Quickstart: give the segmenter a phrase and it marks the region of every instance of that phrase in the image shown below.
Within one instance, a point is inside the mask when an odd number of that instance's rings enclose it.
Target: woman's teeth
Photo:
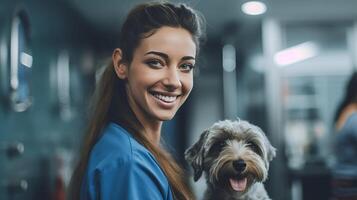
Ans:
[[[178,96],[166,96],[158,94],[154,94],[155,97],[163,101],[170,103],[175,101],[177,97]]]

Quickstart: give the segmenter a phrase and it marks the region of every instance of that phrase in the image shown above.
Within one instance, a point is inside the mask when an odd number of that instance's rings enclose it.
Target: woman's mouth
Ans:
[[[167,94],[156,92],[150,92],[151,95],[160,102],[165,105],[173,105],[173,104],[177,99],[180,95],[172,94]]]
[[[177,96],[166,96],[156,93],[154,94],[153,95],[153,96],[162,101],[167,102],[165,103],[170,103],[174,102],[177,98]]]

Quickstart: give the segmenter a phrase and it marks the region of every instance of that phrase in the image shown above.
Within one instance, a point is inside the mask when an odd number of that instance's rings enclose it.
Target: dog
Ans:
[[[271,144],[262,130],[258,127],[246,121],[240,120],[233,121],[229,120],[217,122],[201,134],[198,141],[185,151],[185,160],[193,167],[194,175],[194,181],[198,180],[204,171],[207,184],[207,188],[204,195],[204,200],[270,200],[270,199],[264,187],[263,183],[268,177],[269,162],[276,156],[276,150]]]

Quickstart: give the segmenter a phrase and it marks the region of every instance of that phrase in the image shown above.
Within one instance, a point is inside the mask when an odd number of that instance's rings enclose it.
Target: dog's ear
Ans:
[[[272,159],[276,156],[276,148],[273,147],[270,143],[269,141],[269,146],[268,151],[267,158],[269,162],[273,160]]]
[[[203,164],[204,154],[205,148],[204,150],[204,145],[206,142],[209,131],[207,130],[201,134],[199,141],[198,140],[195,144],[185,151],[185,158],[189,164],[193,167],[194,173],[194,181],[196,181],[201,177],[203,170]]]
[[[267,160],[268,162],[272,161],[272,160],[276,155],[276,149],[277,148],[273,147],[265,133],[258,127],[258,129],[261,133],[263,135],[264,141],[267,151]]]
[[[277,148],[273,147],[265,133],[264,134],[263,130],[258,127],[257,127],[260,132],[263,136],[265,145],[267,150],[267,159],[269,162],[273,160],[272,159],[276,156],[276,149]]]

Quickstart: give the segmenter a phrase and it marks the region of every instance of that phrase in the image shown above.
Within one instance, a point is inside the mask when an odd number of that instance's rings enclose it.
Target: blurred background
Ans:
[[[258,125],[265,131],[271,142],[277,149],[277,156],[272,162],[266,187],[273,200],[331,200],[331,166],[333,162],[333,144],[335,131],[333,118],[338,105],[342,99],[346,83],[352,72],[357,70],[357,0],[338,1],[334,0],[261,0],[259,4],[250,4],[245,0],[182,0],[205,15],[207,26],[207,41],[202,48],[194,79],[195,83],[192,95],[173,120],[164,124],[164,137],[174,155],[184,166],[183,152],[198,139],[201,132],[218,120],[241,118]],[[95,82],[103,66],[107,65],[113,49],[117,46],[120,27],[128,11],[141,0],[0,0],[0,200],[37,199],[62,200],[74,166],[86,123],[89,102],[95,87]],[[206,182],[202,179],[192,185],[198,198],[202,198]]]

